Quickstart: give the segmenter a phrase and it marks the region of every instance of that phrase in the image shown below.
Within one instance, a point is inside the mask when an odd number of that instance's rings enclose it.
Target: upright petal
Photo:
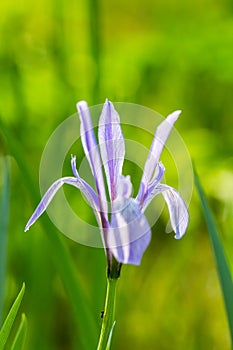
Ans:
[[[139,265],[141,261],[144,252],[149,244],[151,238],[151,234],[150,227],[147,221],[145,216],[142,214],[139,203],[135,199],[129,198],[123,198],[113,204],[114,211],[112,215],[111,227],[108,231],[108,246],[115,257],[120,263],[129,264]]]
[[[169,115],[158,127],[155,134],[144,168],[141,182],[139,190],[139,193],[142,193],[146,191],[156,166],[159,160],[162,151],[168,137],[170,133],[175,122],[179,116],[181,112],[181,111],[178,110]]]
[[[121,128],[120,123],[120,118],[113,105],[110,101],[106,100],[99,120],[99,124],[98,135],[102,160],[105,170],[109,192],[110,198],[112,202],[117,196],[117,185],[118,179],[122,172],[123,160],[124,162],[125,148],[124,139]]]
[[[30,226],[33,225],[36,220],[42,215],[57,192],[63,184],[68,184],[80,189],[83,193],[89,202],[92,207],[96,217],[99,225],[100,225],[100,217],[98,203],[98,198],[96,194],[93,189],[91,189],[89,185],[82,180],[74,177],[64,177],[54,182],[47,191],[44,195],[34,212],[28,222],[25,228],[25,231],[29,230]]]
[[[126,176],[120,175],[118,179],[118,183],[117,194],[119,197],[130,198],[132,191],[132,185],[131,180],[129,175]]]
[[[170,219],[172,227],[176,235],[175,236],[176,239],[180,239],[184,234],[187,228],[189,219],[188,211],[185,203],[183,199],[179,193],[173,188],[164,184],[160,184],[151,192],[150,201],[155,196],[161,192],[167,204],[170,216]],[[145,208],[144,206],[143,210],[143,212]]]
[[[140,186],[140,188],[138,194],[136,198],[140,203],[141,208],[144,210],[149,204],[156,194],[160,192],[158,190],[157,192],[157,187],[160,182],[161,181],[165,171],[165,169],[161,161],[156,166],[154,175],[152,179],[147,186],[147,187],[146,191],[145,188]]]
[[[96,187],[101,203],[100,203],[102,209],[106,214],[107,210],[107,206],[106,195],[103,176],[102,169],[102,165],[100,157],[99,150],[96,140],[89,111],[87,103],[84,101],[80,101],[82,102],[77,103],[77,107],[81,123],[80,130],[82,143],[83,145],[84,151],[89,162],[91,170],[95,180]]]

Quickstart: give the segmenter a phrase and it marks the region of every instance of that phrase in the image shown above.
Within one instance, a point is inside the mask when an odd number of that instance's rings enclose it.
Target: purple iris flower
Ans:
[[[144,214],[146,208],[154,197],[160,193],[163,195],[168,207],[172,227],[175,233],[175,238],[180,239],[185,233],[188,223],[188,212],[184,201],[176,190],[160,182],[163,176],[165,169],[159,159],[165,143],[181,111],[176,111],[171,114],[158,126],[145,164],[139,189],[136,198],[131,197],[132,185],[129,176],[122,175],[122,170],[125,153],[125,145],[120,123],[120,118],[113,105],[110,101],[106,100],[99,121],[98,134],[99,146],[96,140],[87,103],[82,101],[77,104],[78,111],[81,123],[81,138],[84,151],[89,163],[95,182],[95,191],[79,174],[76,167],[76,157],[72,155],[71,162],[73,177],[64,177],[54,182],[45,194],[25,227],[26,232],[45,210],[60,187],[64,184],[69,184],[81,190],[94,211],[99,227],[109,266],[114,258],[118,263],[139,265],[142,257],[151,239],[151,230],[148,222]],[[103,170],[105,174],[110,202],[107,201]]]

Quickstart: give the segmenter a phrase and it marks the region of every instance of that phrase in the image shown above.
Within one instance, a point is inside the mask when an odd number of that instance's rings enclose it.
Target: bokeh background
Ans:
[[[26,291],[21,309],[27,316],[28,328],[25,350],[82,349],[81,336],[93,338],[90,349],[97,340],[105,293],[105,258],[102,250],[82,246],[70,240],[57,231],[45,216],[26,234],[23,229],[39,197],[38,171],[43,148],[54,129],[66,118],[75,112],[75,103],[83,98],[91,105],[104,102],[106,96],[112,101],[130,102],[145,105],[165,115],[176,109],[182,109],[183,113],[177,125],[195,164],[216,219],[229,263],[233,269],[233,241],[233,172],[232,106],[233,96],[233,3],[229,0],[176,1],[172,0],[99,1],[95,0],[41,0],[37,2],[26,0],[6,0],[0,2],[0,158],[7,155],[10,168],[10,216],[6,243],[0,241],[2,258],[6,252],[6,274],[3,262],[0,288],[4,303],[1,318],[5,317],[23,281],[26,283]],[[230,340],[224,307],[215,267],[212,251],[195,188],[190,205],[190,224],[186,236],[178,242],[170,235],[164,234],[168,216],[166,209],[154,229],[153,239],[140,267],[124,266],[119,283],[117,305],[117,321],[112,349],[159,350],[182,349],[230,349]],[[88,301],[87,307],[94,322],[94,331],[85,327],[85,318],[81,327],[83,300],[74,296],[73,280],[79,285]],[[3,161],[1,161],[0,190],[3,183]]]

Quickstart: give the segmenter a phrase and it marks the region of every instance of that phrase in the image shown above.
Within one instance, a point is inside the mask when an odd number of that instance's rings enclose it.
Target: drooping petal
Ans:
[[[129,264],[139,265],[141,261],[144,252],[148,246],[151,238],[151,234],[150,227],[145,216],[141,213],[140,205],[135,199],[129,198],[122,198],[122,199],[113,204],[114,211],[112,215],[111,228],[108,232],[108,245],[112,253],[115,257],[120,263]]]
[[[139,193],[142,193],[147,190],[150,181],[156,166],[159,160],[162,151],[168,137],[170,133],[175,122],[179,116],[181,112],[182,111],[178,110],[170,114],[158,127],[155,134],[144,168],[141,182],[139,190]],[[143,196],[143,194],[141,195],[139,196]]]
[[[87,103],[84,101],[80,101],[77,105],[77,107],[81,123],[80,130],[81,138],[85,154],[87,158],[90,165],[91,170],[94,177],[97,191],[99,195],[101,208],[106,214],[107,210],[107,206],[106,195],[102,170],[102,165],[98,147],[95,136],[90,115]]]
[[[141,207],[143,210],[144,211],[154,197],[155,195],[159,193],[159,191],[157,191],[157,186],[160,182],[164,174],[165,170],[164,166],[163,166],[162,162],[159,162],[156,167],[154,175],[152,179],[149,183],[147,188],[146,191],[144,187],[140,186],[140,189],[138,194],[136,198],[140,203]]]
[[[184,201],[180,194],[174,189],[170,187],[168,190],[162,192],[163,195],[168,207],[170,215],[171,224],[174,231],[176,235],[175,236],[176,239],[180,239],[184,234],[187,228],[189,220],[188,210]]]
[[[154,190],[151,194],[152,195],[155,196],[161,192],[167,204],[170,216],[170,219],[172,227],[175,233],[175,237],[176,239],[180,239],[184,234],[186,230],[188,225],[189,217],[187,207],[183,199],[179,193],[173,188],[164,184],[159,184]],[[153,197],[151,196],[150,201]],[[145,209],[144,207],[143,210]]]
[[[64,184],[68,184],[80,189],[83,193],[89,202],[92,207],[97,219],[98,223],[100,224],[99,214],[98,199],[97,195],[96,194],[93,189],[89,188],[91,187],[83,181],[81,179],[81,181],[74,177],[64,177],[54,182],[47,191],[44,195],[34,212],[28,222],[25,228],[25,231],[29,230],[30,226],[33,225],[36,220],[42,215],[57,192],[61,187]]]
[[[110,101],[106,100],[99,121],[98,137],[100,146],[101,155],[106,175],[110,198],[112,202],[117,196],[117,185],[118,179],[122,172],[122,168],[125,154],[125,148],[124,139],[121,128],[120,123],[120,118],[113,105]]]

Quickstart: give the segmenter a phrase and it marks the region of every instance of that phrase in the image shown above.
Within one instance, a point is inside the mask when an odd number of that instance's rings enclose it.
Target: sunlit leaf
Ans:
[[[110,331],[108,340],[106,348],[106,350],[110,350],[112,338],[113,332],[116,322],[115,320]]]
[[[3,350],[5,346],[6,342],[8,338],[13,324],[16,316],[23,297],[25,289],[25,285],[24,283],[20,291],[11,308],[3,325],[0,331],[0,350]]]
[[[233,344],[233,287],[232,278],[228,262],[227,262],[223,246],[219,237],[219,234],[211,211],[207,201],[199,179],[197,174],[195,174],[195,179],[196,185],[201,202],[209,234],[211,241],[216,263],[218,273],[223,295],[227,314],[229,327],[230,331],[232,344]]]
[[[27,320],[25,314],[22,314],[21,321],[15,337],[12,345],[11,350],[23,350],[24,343],[27,330]]]

